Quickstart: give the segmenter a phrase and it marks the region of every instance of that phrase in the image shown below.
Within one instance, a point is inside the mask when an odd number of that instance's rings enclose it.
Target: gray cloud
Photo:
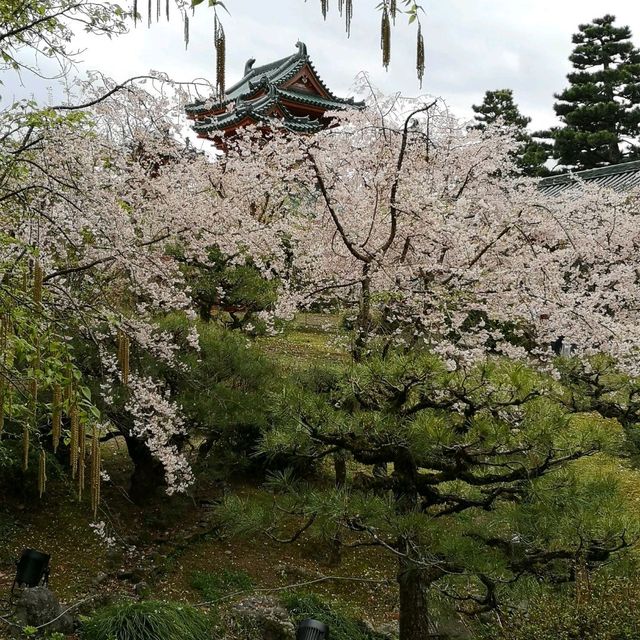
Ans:
[[[423,91],[444,98],[461,117],[469,117],[471,104],[480,102],[485,90],[508,87],[513,89],[523,112],[533,117],[533,127],[542,128],[554,123],[553,94],[565,86],[572,35],[578,24],[609,12],[615,13],[621,23],[630,24],[640,45],[640,4],[631,0],[437,0],[424,0],[426,14],[423,19],[427,53],[427,70]],[[348,40],[333,1],[326,23],[322,19],[318,1],[288,0],[226,0],[231,16],[223,15],[228,41],[228,79],[230,83],[240,77],[247,57],[255,57],[260,64],[291,53],[298,38],[305,41],[320,74],[336,93],[347,94],[354,77],[361,70],[369,72],[374,83],[384,91],[416,95],[421,92],[415,77],[415,30],[402,18],[393,33],[393,60],[388,73],[381,69],[378,28],[379,15],[373,8],[376,3],[356,0],[352,36]],[[125,36],[112,40],[81,36],[78,45],[85,49],[81,69],[98,69],[120,80],[153,69],[166,71],[174,79],[187,80],[197,77],[213,78],[212,13],[203,2],[192,19],[191,44],[185,52],[177,10],[170,24],[162,21],[149,29],[140,25]],[[4,96],[33,94],[46,99],[46,87],[53,83],[25,77],[23,88],[13,78],[5,76]]]

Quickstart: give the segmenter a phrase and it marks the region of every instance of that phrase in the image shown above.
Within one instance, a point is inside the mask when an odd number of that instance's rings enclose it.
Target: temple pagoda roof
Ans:
[[[256,67],[254,58],[247,61],[242,79],[227,90],[223,100],[207,99],[185,105],[187,116],[194,121],[193,129],[201,137],[209,137],[222,133],[232,135],[238,127],[249,124],[272,123],[275,119],[285,128],[298,133],[315,133],[327,127],[330,121],[325,116],[325,112],[353,108],[362,108],[364,103],[336,97],[320,77],[309,57],[306,45],[298,41],[296,54]]]

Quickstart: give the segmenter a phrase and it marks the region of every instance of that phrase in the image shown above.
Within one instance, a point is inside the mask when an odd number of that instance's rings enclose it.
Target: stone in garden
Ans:
[[[273,598],[266,596],[250,596],[233,605],[232,612],[233,623],[238,631],[249,633],[252,640],[295,640],[295,628],[286,610]]]
[[[25,588],[18,597],[15,604],[15,617],[22,626],[40,627],[47,624],[44,630],[50,633],[57,632],[65,634],[73,632],[73,616],[68,612],[63,614],[65,607],[61,606],[56,596],[46,587],[41,586],[33,588]]]

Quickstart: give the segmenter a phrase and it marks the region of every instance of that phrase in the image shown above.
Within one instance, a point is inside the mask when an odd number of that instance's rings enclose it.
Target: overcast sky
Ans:
[[[326,22],[322,19],[319,0],[225,0],[231,15],[223,15],[228,41],[227,77],[229,86],[241,77],[245,61],[254,56],[258,65],[292,54],[298,39],[304,41],[320,75],[334,92],[345,96],[359,71],[368,71],[374,83],[386,93],[397,92],[410,96],[426,93],[443,98],[460,117],[469,117],[473,103],[479,103],[487,89],[512,88],[523,113],[533,118],[533,128],[544,128],[554,123],[553,94],[565,87],[572,36],[578,25],[608,12],[616,14],[619,23],[630,25],[640,47],[640,2],[629,0],[422,0],[427,14],[422,18],[426,44],[427,68],[422,92],[415,77],[415,28],[403,17],[393,32],[392,63],[387,73],[380,65],[378,0],[355,0],[351,39],[346,38],[343,22],[336,11],[337,0],[330,0],[330,12]],[[213,12],[204,3],[195,10],[189,48],[185,50],[177,10],[169,23],[164,20],[148,29],[139,25],[127,35],[111,40],[91,36],[79,38],[84,51],[80,68],[100,70],[119,80],[154,69],[164,71],[178,81],[205,77],[213,80]],[[49,82],[37,81],[25,73],[21,88],[13,78],[5,77],[4,99],[33,93],[40,99],[46,98]]]

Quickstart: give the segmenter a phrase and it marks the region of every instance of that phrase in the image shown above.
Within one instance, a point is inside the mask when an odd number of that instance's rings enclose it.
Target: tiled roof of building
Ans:
[[[544,178],[539,181],[538,187],[546,196],[553,197],[579,188],[582,183],[605,188],[610,188],[617,191],[626,191],[640,186],[640,161],[633,161],[611,166]]]
[[[326,127],[329,122],[323,116],[326,111],[342,110],[351,107],[361,108],[365,103],[358,103],[352,99],[341,99],[332,93],[319,76],[308,55],[306,45],[298,42],[296,54],[254,68],[255,59],[250,59],[246,64],[243,78],[225,92],[224,101],[202,100],[184,106],[188,117],[194,120],[193,130],[201,136],[208,136],[217,132],[230,131],[242,122],[271,123],[276,119],[280,125],[292,131],[303,133],[314,133]]]

